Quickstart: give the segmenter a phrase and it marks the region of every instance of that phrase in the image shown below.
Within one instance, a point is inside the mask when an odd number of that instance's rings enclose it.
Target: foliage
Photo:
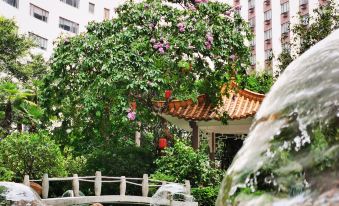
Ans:
[[[200,206],[214,206],[218,195],[219,189],[218,187],[208,186],[210,187],[204,187],[192,188],[192,194],[194,197],[196,202],[198,202]]]
[[[91,23],[87,28],[87,33],[70,38],[60,40],[51,61],[52,73],[44,80],[43,103],[51,118],[59,119],[62,123],[58,136],[62,137],[69,135],[82,138],[81,142],[86,142],[89,148],[108,139],[114,139],[132,136],[137,126],[136,121],[147,122],[153,118],[152,109],[152,100],[156,98],[162,98],[164,90],[169,89],[173,90],[173,96],[185,97],[207,92],[214,103],[218,102],[220,95],[220,87],[225,83],[229,82],[232,76],[243,86],[245,70],[249,63],[250,49],[244,45],[245,39],[251,39],[250,31],[243,19],[226,4],[214,2],[195,4],[185,4],[180,7],[158,0],[148,0],[141,3],[128,2],[117,9],[117,18],[99,23]],[[132,121],[127,118],[129,103],[136,100],[137,105],[136,120]],[[202,87],[196,85],[196,81],[202,81]],[[229,16],[224,14],[230,12]]]
[[[213,186],[220,183],[221,179],[222,172],[217,169],[212,168],[209,164],[208,156],[204,152],[200,151],[194,151],[192,147],[188,146],[184,141],[177,139],[173,147],[165,149],[165,154],[159,158],[155,161],[156,169],[154,177],[165,177],[165,180],[169,180],[177,182],[182,182],[185,180],[189,180],[192,186],[192,187],[207,186]]]
[[[1,141],[0,148],[0,157],[1,165],[8,170],[12,171],[14,174],[14,180],[22,180],[23,176],[26,174],[33,178],[37,179],[42,177],[45,172],[52,176],[61,176],[66,175],[64,167],[64,159],[59,148],[51,138],[44,132],[40,132],[36,133],[13,133],[5,139]]]
[[[94,174],[96,170],[102,171],[102,173],[108,176],[127,176],[142,177],[143,174],[148,174],[152,172],[154,156],[153,157],[152,151],[147,150],[141,147],[135,147],[135,145],[125,145],[115,144],[100,148],[95,149],[92,153],[88,155],[86,167],[87,173]]]
[[[17,128],[20,132],[23,124],[30,125],[34,124],[35,125],[37,124],[39,119],[42,115],[43,111],[34,101],[34,91],[20,87],[19,85],[11,82],[0,82],[0,127],[1,125],[0,134],[1,139]]]
[[[47,67],[45,62],[41,55],[35,55],[31,54],[30,49],[34,47],[34,44],[32,40],[23,35],[18,34],[18,27],[14,21],[0,16],[0,73],[6,73],[15,78],[23,81],[27,81],[33,78],[40,78],[42,74],[46,71]]]
[[[337,3],[333,0],[329,0],[325,5],[315,9],[314,12],[315,16],[310,16],[307,20],[304,16],[299,16],[299,23],[293,26],[292,31],[294,35],[292,43],[290,45],[290,49],[284,49],[280,56],[278,58],[279,62],[280,62],[278,75],[285,70],[286,67],[295,59],[302,54],[312,46],[326,37],[335,29],[339,28],[339,14],[337,9],[338,7]],[[294,55],[291,51],[296,53]]]
[[[259,73],[253,74],[248,76],[247,80],[246,85],[245,87],[250,90],[253,91],[264,94],[268,92],[273,84],[274,83],[273,76],[270,74],[266,72],[262,72],[264,73]]]
[[[11,181],[13,178],[14,173],[8,169],[4,167],[2,166],[4,165],[0,165],[0,181]]]
[[[43,112],[37,104],[37,94],[38,96],[37,84],[39,84],[39,80],[47,71],[47,66],[45,61],[41,55],[34,55],[29,51],[34,45],[32,40],[23,35],[18,34],[18,28],[14,21],[0,16],[0,100],[0,138],[4,138],[13,131],[17,129],[17,130],[21,131],[21,124],[29,125],[33,130]]]

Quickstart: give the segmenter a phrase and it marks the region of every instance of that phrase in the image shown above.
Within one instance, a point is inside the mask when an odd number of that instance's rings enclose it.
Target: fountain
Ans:
[[[241,149],[238,153],[224,178],[217,202],[217,206],[234,205],[272,205],[276,206],[301,205],[339,205],[339,117],[339,30],[337,30],[310,49],[292,63],[288,67],[276,82],[266,97],[256,116],[250,132]]]
[[[179,201],[184,205],[191,205],[191,204],[194,200],[193,196],[187,194],[186,188],[183,185],[175,183],[170,183],[162,186],[157,190],[153,196],[152,195],[150,206],[156,206],[167,205],[168,200],[170,206],[175,205],[173,201]]]

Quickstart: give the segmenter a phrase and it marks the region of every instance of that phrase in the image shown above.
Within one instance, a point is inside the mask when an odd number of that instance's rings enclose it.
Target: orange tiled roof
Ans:
[[[198,102],[194,103],[191,99],[185,100],[174,100],[169,102],[166,108],[164,108],[166,103],[165,101],[155,101],[153,106],[161,112],[159,113],[170,115],[174,117],[182,118],[186,120],[203,121],[215,120],[220,121],[221,115],[226,111],[231,119],[243,119],[252,116],[254,116],[262,102],[264,97],[264,95],[245,89],[237,92],[231,91],[228,97],[226,95],[222,97],[223,104],[220,106],[215,108],[206,100],[206,95],[202,95],[198,97]]]

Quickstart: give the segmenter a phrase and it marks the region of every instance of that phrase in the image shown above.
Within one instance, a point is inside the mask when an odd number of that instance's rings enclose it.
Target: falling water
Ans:
[[[150,206],[172,205],[171,201],[179,201],[185,203],[181,205],[190,205],[189,203],[193,202],[194,201],[192,196],[187,194],[186,188],[183,185],[175,183],[170,183],[164,185],[160,187],[152,197]]]
[[[339,184],[338,164],[339,160],[339,29],[310,49],[288,66],[284,73],[280,76],[263,102],[256,116],[248,137],[245,141],[243,146],[236,156],[223,181],[217,202],[218,206],[237,204],[244,205],[303,205],[308,203],[323,205],[320,201],[326,201],[333,204],[339,204],[339,189],[334,190]],[[324,198],[328,191],[332,193]]]

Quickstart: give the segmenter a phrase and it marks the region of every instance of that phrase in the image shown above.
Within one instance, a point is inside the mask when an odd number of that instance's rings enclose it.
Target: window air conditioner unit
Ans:
[[[266,44],[270,44],[271,43],[271,39],[266,39],[265,42]]]
[[[283,18],[284,17],[287,17],[288,15],[288,11],[286,11],[282,13]]]

